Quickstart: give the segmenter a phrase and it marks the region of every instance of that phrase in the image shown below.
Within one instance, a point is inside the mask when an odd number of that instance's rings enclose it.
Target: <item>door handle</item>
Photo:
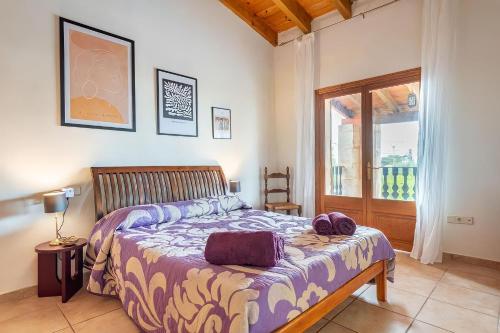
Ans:
[[[371,173],[372,171],[370,170],[382,169],[382,167],[372,167],[370,162],[368,162],[367,165],[367,179],[370,180],[371,180]]]

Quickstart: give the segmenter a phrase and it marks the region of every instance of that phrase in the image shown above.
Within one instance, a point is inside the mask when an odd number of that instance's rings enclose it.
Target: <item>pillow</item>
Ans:
[[[237,195],[230,194],[228,195],[221,195],[217,197],[219,205],[218,206],[218,211],[219,213],[223,213],[223,212],[227,214],[228,212],[241,209],[251,209],[252,207],[245,202],[240,199]]]
[[[231,211],[242,209],[251,209],[252,207],[243,201],[236,195],[221,195],[216,197],[203,198],[162,204],[152,204],[126,207],[116,210],[102,218],[100,222],[107,220],[114,220],[115,230],[126,230],[126,229],[168,222],[173,223],[183,218],[189,218],[215,214],[227,213]]]

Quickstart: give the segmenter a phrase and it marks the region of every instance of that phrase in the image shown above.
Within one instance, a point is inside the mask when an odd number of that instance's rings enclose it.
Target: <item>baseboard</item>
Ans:
[[[446,263],[446,261],[451,261],[460,262],[482,266],[495,269],[500,270],[500,262],[498,261],[491,260],[473,257],[463,255],[448,253],[444,252],[446,253],[443,253],[443,262]]]
[[[0,302],[11,302],[16,301],[33,296],[37,295],[37,285],[33,286],[27,287],[13,291],[3,294],[0,295]]]
[[[38,295],[38,285],[27,287],[6,293],[0,295],[0,303],[5,302],[12,302],[21,300],[29,297]],[[83,289],[85,289],[88,283],[90,275],[90,270],[84,269],[83,276]]]

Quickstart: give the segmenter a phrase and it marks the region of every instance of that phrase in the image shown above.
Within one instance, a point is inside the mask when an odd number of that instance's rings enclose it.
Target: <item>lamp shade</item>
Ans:
[[[230,180],[229,183],[229,191],[233,193],[241,192],[240,181],[238,180]]]
[[[66,209],[67,201],[66,197],[65,192],[59,191],[55,191],[57,192],[52,192],[44,194],[43,197],[44,209],[45,213],[52,213],[61,212],[65,210]]]

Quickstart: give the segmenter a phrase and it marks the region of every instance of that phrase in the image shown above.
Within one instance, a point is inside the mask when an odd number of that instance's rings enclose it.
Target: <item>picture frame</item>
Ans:
[[[61,125],[66,126],[136,132],[135,82],[135,45],[133,40],[64,18],[59,16],[60,55],[61,119]]]
[[[192,77],[159,69],[156,69],[156,86],[157,108],[157,135],[164,135],[192,137],[198,137],[198,108],[197,79]]]
[[[216,107],[212,107],[212,134],[214,139],[232,139],[231,110],[226,108]]]

